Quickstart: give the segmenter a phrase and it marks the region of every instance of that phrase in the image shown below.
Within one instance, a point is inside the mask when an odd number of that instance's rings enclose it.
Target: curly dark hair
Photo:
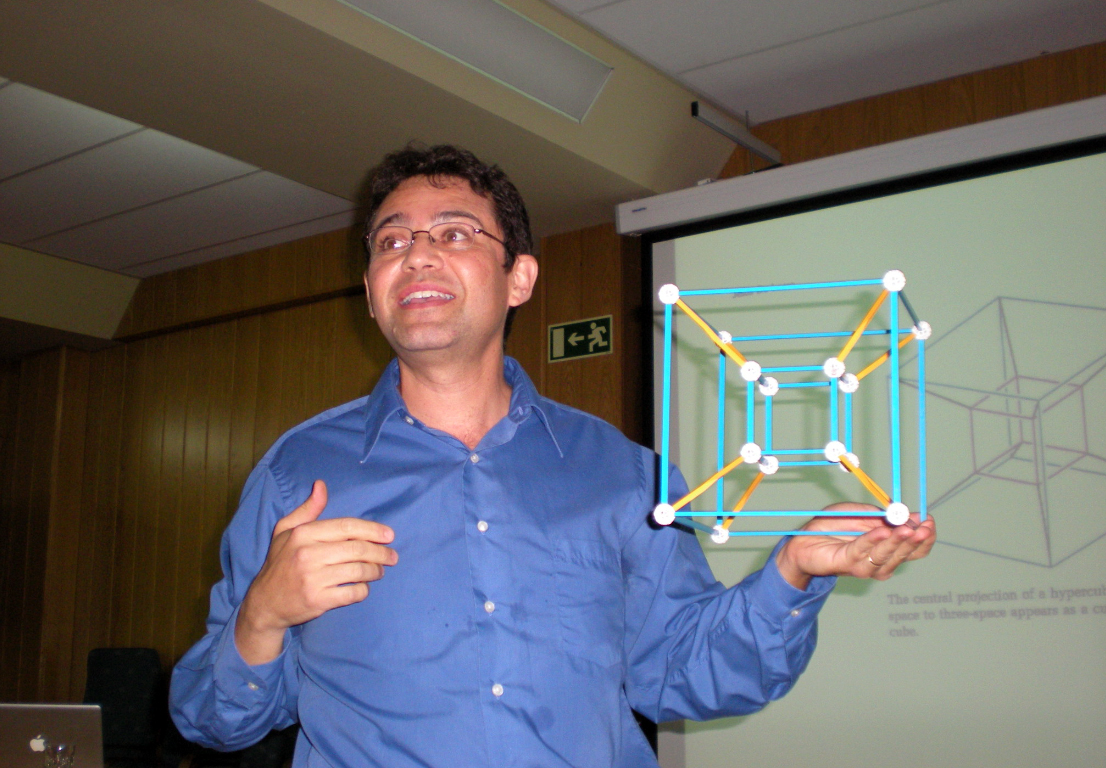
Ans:
[[[370,173],[365,233],[369,232],[376,214],[386,198],[402,183],[410,178],[424,176],[435,186],[443,186],[451,179],[461,179],[467,182],[472,190],[492,202],[506,252],[505,269],[510,271],[518,254],[529,254],[532,249],[532,238],[527,210],[519,192],[501,168],[483,163],[469,151],[449,145],[439,145],[427,147],[413,143],[400,150],[388,154]]]

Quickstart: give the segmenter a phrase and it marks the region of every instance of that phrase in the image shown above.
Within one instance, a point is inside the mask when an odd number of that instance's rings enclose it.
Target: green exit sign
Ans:
[[[548,326],[548,359],[549,363],[608,354],[613,351],[612,331],[613,327],[613,315],[591,318],[552,325]]]

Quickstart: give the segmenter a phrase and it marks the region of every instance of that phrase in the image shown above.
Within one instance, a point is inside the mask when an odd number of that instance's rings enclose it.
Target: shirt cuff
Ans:
[[[282,650],[276,658],[263,664],[251,666],[240,656],[234,637],[239,607],[235,608],[223,631],[218,643],[215,665],[215,676],[216,684],[223,696],[247,709],[268,698],[280,682],[284,660],[291,639],[290,633],[286,631]]]
[[[806,589],[800,590],[788,583],[780,573],[776,564],[776,556],[788,540],[785,536],[774,548],[749,595],[751,603],[762,616],[770,622],[779,625],[799,619],[805,622],[812,621],[836,584],[837,578],[833,576],[812,577]]]

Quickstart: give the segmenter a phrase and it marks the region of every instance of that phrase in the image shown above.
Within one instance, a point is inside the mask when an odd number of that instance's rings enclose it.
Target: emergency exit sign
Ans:
[[[609,354],[613,351],[612,333],[613,327],[613,315],[604,316],[550,325],[548,329],[548,359],[550,363],[573,359]]]

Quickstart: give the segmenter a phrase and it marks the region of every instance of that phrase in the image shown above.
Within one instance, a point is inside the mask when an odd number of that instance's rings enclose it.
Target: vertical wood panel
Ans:
[[[89,353],[63,347],[60,351],[54,428],[50,432],[49,494],[43,589],[43,609],[41,645],[38,654],[39,680],[37,695],[42,701],[64,701],[69,697],[71,663],[73,651],[72,630],[75,622],[78,562],[82,532],[81,496],[89,366]]]
[[[116,520],[116,553],[111,603],[110,645],[123,648],[132,645],[132,608],[137,557],[139,548],[137,511],[140,507],[136,479],[140,474],[142,465],[144,381],[146,377],[149,341],[144,340],[127,345],[124,387],[124,406],[122,417],[119,496]]]
[[[21,366],[17,363],[0,364],[0,699],[8,701],[15,700],[17,693],[16,676],[17,647],[15,602],[18,537],[16,526],[17,510],[14,497],[15,467],[17,452],[15,444],[17,433],[20,399]]]
[[[228,384],[236,369],[236,337],[237,323],[224,323],[212,327],[209,343],[210,352],[205,372],[204,389],[208,406],[204,465],[195,475],[189,474],[189,482],[203,488],[202,501],[195,510],[194,529],[187,546],[182,542],[181,558],[188,563],[190,590],[181,605],[185,615],[178,621],[177,636],[178,647],[183,651],[204,631],[203,619],[206,614],[208,592],[218,573],[218,542],[226,521],[226,510],[234,493],[229,486],[230,463],[230,443],[233,387]]]
[[[57,417],[62,359],[62,350],[58,349],[42,354],[33,360],[32,390],[28,394],[31,418],[21,420],[21,425],[34,430],[28,441],[30,460],[19,482],[26,487],[26,543],[24,559],[24,576],[19,658],[19,697],[24,700],[38,697],[41,684],[41,671],[37,661],[42,635],[45,566],[54,429]]]
[[[261,317],[254,316],[237,321],[234,325],[236,332],[235,360],[231,371],[232,403],[228,483],[232,489],[241,489],[255,462],[255,433],[256,429],[261,352]],[[238,491],[232,491],[223,512],[223,523],[228,522],[237,505]]]
[[[159,574],[157,567],[161,540],[168,534],[158,526],[158,513],[163,502],[161,484],[165,442],[165,406],[167,386],[164,370],[168,362],[170,339],[163,336],[148,340],[141,398],[137,404],[142,419],[140,449],[135,473],[125,477],[125,484],[134,486],[135,507],[127,510],[135,524],[135,549],[132,574],[128,646],[153,646],[155,638],[155,623],[148,620],[155,615]]]

